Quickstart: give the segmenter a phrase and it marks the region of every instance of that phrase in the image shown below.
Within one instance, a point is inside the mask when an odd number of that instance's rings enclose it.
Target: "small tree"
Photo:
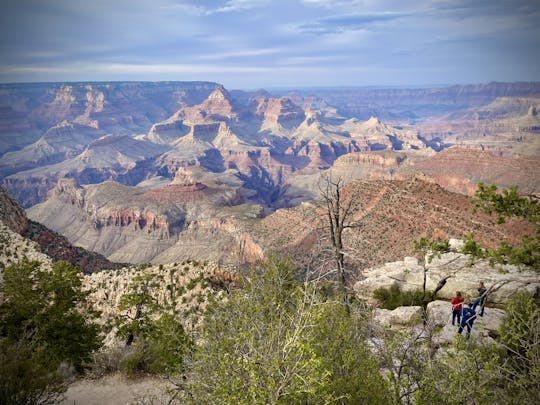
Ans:
[[[426,298],[426,288],[428,268],[428,264],[430,264],[435,257],[440,257],[442,253],[446,253],[450,250],[449,241],[447,240],[437,240],[433,241],[423,237],[417,241],[413,241],[413,250],[417,255],[423,269],[422,302],[425,302]],[[447,279],[442,279],[433,293],[433,297],[444,285]]]
[[[479,209],[489,214],[497,214],[499,223],[504,223],[508,218],[515,217],[524,219],[536,225],[536,235],[524,235],[519,245],[511,245],[506,242],[502,242],[497,249],[482,249],[473,239],[470,235],[464,249],[464,253],[470,254],[477,258],[488,258],[493,266],[495,263],[504,264],[523,265],[527,266],[540,273],[540,205],[538,195],[520,196],[516,186],[499,191],[496,185],[488,186],[479,182],[473,201],[474,209]]]
[[[147,372],[167,375],[180,374],[184,369],[184,358],[190,351],[193,343],[191,338],[186,334],[182,323],[175,310],[176,299],[173,288],[169,289],[171,301],[170,305],[160,304],[152,292],[156,284],[151,273],[136,277],[130,286],[130,291],[121,297],[119,309],[124,313],[117,317],[118,335],[126,339],[126,347],[135,344],[135,348],[120,366],[129,374],[135,374],[139,372]]]
[[[3,366],[2,367],[0,403],[43,403],[54,402],[65,387],[59,368],[62,363],[70,365],[81,371],[89,360],[91,353],[101,346],[98,326],[90,322],[98,315],[87,304],[88,292],[81,291],[81,276],[79,270],[65,262],[56,262],[50,271],[41,270],[39,262],[25,260],[6,268],[0,293],[3,297],[3,302],[0,306],[0,346]],[[13,375],[21,376],[15,382]]]

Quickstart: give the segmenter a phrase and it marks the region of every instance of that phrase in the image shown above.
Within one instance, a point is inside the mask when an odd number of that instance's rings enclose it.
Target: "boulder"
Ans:
[[[422,308],[419,306],[402,306],[393,310],[379,309],[375,309],[373,315],[374,321],[381,326],[392,330],[401,329],[420,323],[422,318]]]
[[[454,252],[444,253],[427,264],[427,274],[426,285],[428,290],[434,290],[440,281],[447,277],[446,283],[438,293],[436,298],[449,300],[454,296],[456,291],[461,291],[466,300],[473,300],[477,295],[478,282],[483,281],[488,289],[493,288],[487,299],[488,306],[504,306],[509,299],[519,291],[529,291],[539,302],[540,298],[540,277],[538,273],[527,269],[520,269],[515,266],[505,266],[491,267],[487,261],[478,261],[473,264],[470,256]],[[416,258],[407,257],[402,261],[387,263],[383,266],[368,269],[363,272],[364,278],[353,286],[358,297],[373,303],[373,291],[380,287],[388,288],[395,283],[399,285],[402,291],[421,289],[423,281],[423,269]],[[455,240],[452,244],[458,244]]]

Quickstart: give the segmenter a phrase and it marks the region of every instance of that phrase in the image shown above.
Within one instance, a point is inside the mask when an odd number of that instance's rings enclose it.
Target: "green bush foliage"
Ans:
[[[417,289],[412,291],[406,291],[402,292],[398,284],[394,283],[388,288],[380,287],[373,292],[373,297],[379,301],[381,308],[392,310],[401,306],[424,306],[431,301],[432,293],[428,291],[423,299],[423,293],[421,289]]]
[[[298,282],[294,269],[288,261],[272,260],[251,271],[241,281],[241,287],[232,290],[226,301],[216,303],[205,323],[200,342],[193,355],[192,368],[188,376],[186,401],[192,403],[288,404],[293,403],[387,403],[387,387],[366,344],[365,312],[356,307],[348,308],[339,300],[320,294],[313,284]]]
[[[512,298],[507,305],[506,312],[500,331],[501,342],[505,348],[507,354],[503,367],[503,375],[507,384],[507,389],[510,395],[519,403],[540,403],[540,309],[529,292],[523,291]]]
[[[171,375],[182,372],[184,365],[184,358],[190,351],[193,344],[192,340],[185,332],[183,325],[174,310],[175,300],[174,296],[170,308],[160,304],[152,294],[151,286],[155,283],[153,275],[141,275],[135,279],[130,287],[130,291],[121,298],[120,309],[124,315],[117,317],[118,335],[125,338],[127,347],[133,344],[133,348],[120,364],[120,368],[126,375],[131,376],[142,373],[163,374]],[[126,312],[133,314],[127,316]]]
[[[469,244],[464,252],[472,255],[477,258],[488,258],[492,265],[499,264],[511,264],[520,266],[525,265],[540,273],[540,204],[537,196],[532,195],[521,197],[516,186],[499,191],[496,185],[486,185],[479,182],[473,201],[474,207],[487,213],[497,215],[499,223],[504,223],[508,218],[515,217],[524,219],[536,225],[536,231],[534,235],[526,235],[522,237],[521,243],[512,246],[507,242],[501,242],[496,249],[479,249],[479,245],[473,243],[473,236],[469,236]]]
[[[101,346],[98,326],[90,322],[97,314],[87,306],[87,293],[81,291],[81,275],[77,268],[66,262],[56,262],[50,271],[41,271],[39,262],[25,260],[6,268],[0,292],[4,300],[0,307],[0,348],[2,356],[1,378],[2,382],[1,403],[46,403],[48,397],[52,401],[64,388],[58,371],[64,363],[73,367],[78,371],[82,371],[94,351]],[[16,382],[13,378],[13,371],[19,376]]]

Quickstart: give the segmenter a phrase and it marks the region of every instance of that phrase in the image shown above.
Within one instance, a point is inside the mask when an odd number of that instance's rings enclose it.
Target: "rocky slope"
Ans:
[[[469,233],[473,233],[477,239],[489,246],[495,246],[501,241],[517,242],[519,233],[533,233],[531,224],[514,221],[498,226],[495,219],[480,213],[473,213],[469,198],[465,195],[448,192],[428,178],[417,176],[402,180],[384,180],[353,182],[344,189],[344,195],[355,195],[357,201],[355,214],[351,218],[360,224],[357,228],[346,229],[343,236],[349,269],[357,269],[350,274],[351,279],[357,277],[362,269],[400,259],[405,255],[412,255],[412,241],[421,237],[436,238],[460,238]],[[294,208],[279,210],[255,224],[253,230],[254,240],[268,251],[277,251],[303,262],[323,262],[331,260],[331,252],[326,227],[326,213],[322,205],[304,203]]]
[[[454,297],[456,291],[461,291],[467,303],[473,301],[478,295],[477,290],[479,281],[483,281],[488,288],[494,287],[487,300],[487,306],[503,306],[512,296],[521,291],[528,291],[540,304],[540,278],[536,272],[507,265],[492,267],[486,260],[472,261],[470,256],[458,252],[464,242],[458,240],[452,240],[453,251],[434,258],[431,263],[427,263],[427,279],[426,286],[427,290],[434,290],[439,282],[444,278],[448,277],[447,281],[437,295],[438,299],[449,300]],[[379,287],[389,288],[392,284],[397,283],[401,291],[410,291],[422,288],[423,280],[423,269],[416,257],[407,257],[400,261],[386,263],[379,267],[370,268],[363,271],[364,279],[354,284],[354,289],[357,294],[375,304],[372,292]]]
[[[78,267],[85,273],[89,273],[106,269],[113,269],[121,267],[121,264],[111,262],[101,255],[73,245],[63,236],[36,222],[28,220],[24,211],[1,187],[0,190],[0,221],[4,227],[8,228],[12,232],[20,235],[20,238],[8,235],[10,241],[19,240],[28,240],[24,244],[26,250],[27,245],[33,245],[40,252],[37,256],[39,261],[45,255],[54,261],[62,260],[67,261]],[[7,242],[3,243],[3,249],[14,249],[22,243]],[[16,257],[20,257],[27,256],[32,259],[36,255],[27,253],[25,249],[24,254],[17,254]]]
[[[163,187],[148,189],[124,186],[114,182],[108,182],[95,186],[81,187],[72,180],[63,180],[59,182],[50,198],[45,203],[37,205],[28,210],[29,216],[66,235],[73,243],[105,255],[115,261],[140,263],[152,260],[162,263],[193,257],[218,260],[224,257],[235,260],[231,254],[236,251],[243,257],[240,247],[245,242],[241,231],[243,227],[235,217],[242,218],[256,217],[261,208],[240,203],[243,197],[231,186],[209,186],[197,182],[191,183],[188,174],[182,180],[189,182],[170,184]]]

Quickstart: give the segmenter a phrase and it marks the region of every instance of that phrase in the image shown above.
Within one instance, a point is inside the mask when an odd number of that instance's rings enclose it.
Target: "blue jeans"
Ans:
[[[481,305],[481,311],[479,315],[479,316],[483,317],[484,313],[484,306],[483,299],[484,298],[480,297],[476,299],[475,300],[471,308],[474,311],[476,311],[476,307],[479,305]]]
[[[460,309],[458,310],[452,310],[452,325],[455,325],[455,321],[457,317],[457,324],[459,325],[461,321],[461,316],[462,310]]]

